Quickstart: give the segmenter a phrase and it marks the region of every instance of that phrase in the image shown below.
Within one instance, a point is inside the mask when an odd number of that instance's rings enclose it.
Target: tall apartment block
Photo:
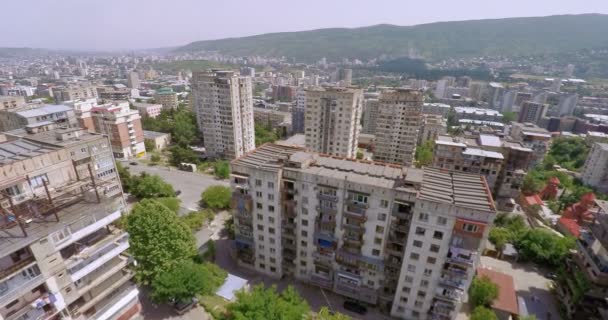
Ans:
[[[171,88],[167,87],[168,88],[162,88],[156,91],[154,98],[158,104],[162,105],[163,109],[168,110],[173,110],[178,108],[179,104],[178,100],[177,95]]]
[[[454,319],[466,294],[495,213],[494,203],[485,179],[478,175],[430,169],[419,169],[366,161],[359,161],[309,152],[297,147],[268,144],[232,162],[231,184],[233,189],[232,205],[234,209],[236,232],[236,253],[239,265],[276,278],[287,276],[332,291],[346,297],[377,305],[392,316],[404,319]]]
[[[415,151],[418,140],[418,136],[421,125],[421,112],[424,99],[424,93],[419,90],[404,88],[396,88],[382,91],[379,98],[378,115],[376,123],[376,146],[374,154],[374,160],[407,166],[411,166],[413,163]]]
[[[595,200],[595,202],[589,211],[592,221],[582,229],[577,240],[577,249],[567,260],[563,270],[558,271],[556,293],[567,319],[608,319],[608,302],[606,298],[608,287],[608,201]]]
[[[303,135],[304,131],[306,102],[306,93],[303,87],[298,87],[296,94],[296,99],[292,107],[292,131],[295,135],[299,133]]]
[[[197,120],[202,133],[207,154],[211,157],[231,159],[237,158],[255,149],[252,86],[251,77],[244,77],[233,71],[210,70],[194,72],[192,79],[192,91],[194,104],[193,109],[197,116]]]
[[[41,319],[64,319],[81,320],[130,319],[139,313],[138,289],[132,282],[133,273],[127,267],[131,260],[125,251],[129,248],[128,234],[112,225],[120,216],[125,204],[108,139],[102,135],[92,134],[78,128],[69,128],[33,133],[24,130],[16,135],[1,135],[0,156],[0,229],[2,236],[0,243],[0,320]]]
[[[139,75],[136,71],[129,71],[127,75],[127,86],[130,88],[134,89],[138,89],[140,88],[140,84]]]
[[[146,152],[144,142],[143,131],[141,121],[141,117],[138,111],[130,109],[128,102],[115,102],[107,104],[96,106],[91,109],[91,113],[95,129],[95,132],[106,134],[109,136],[113,153],[116,158],[123,159],[127,159],[144,156]]]
[[[594,143],[588,156],[582,171],[581,179],[586,184],[594,187],[603,192],[608,192],[608,143]]]
[[[337,87],[315,87],[306,89],[306,101],[305,126],[306,146],[310,151],[355,159],[356,155],[359,135],[360,131],[360,121],[362,112],[363,94],[361,89]]]
[[[67,101],[63,103],[68,106],[69,106],[73,109],[78,122],[79,126],[88,130],[89,131],[94,132],[95,128],[93,120],[91,113],[91,109],[97,105],[97,98],[91,98],[89,99],[83,99],[72,101]]]
[[[379,99],[378,101],[379,93],[364,93],[364,99],[365,97],[363,108],[363,122],[362,129],[361,133],[370,134],[375,134],[378,115]]]
[[[541,119],[545,116],[548,106],[549,105],[535,102],[527,101],[522,104],[519,114],[518,118],[518,122],[524,123],[526,122],[535,123],[539,123]]]

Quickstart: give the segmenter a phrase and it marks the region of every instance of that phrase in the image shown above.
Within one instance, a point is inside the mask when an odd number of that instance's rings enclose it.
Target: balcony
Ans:
[[[77,281],[117,256],[129,248],[128,233],[118,231],[117,232],[90,246],[85,248],[70,258],[66,262],[67,268],[73,281]]]
[[[321,213],[332,215],[336,215],[337,213],[337,208],[320,205],[316,207],[316,210],[320,212]]]
[[[283,201],[283,212],[286,217],[292,218],[296,218],[297,216],[296,205],[296,201],[294,200],[285,200],[287,201]]]
[[[344,233],[343,240],[346,243],[357,246],[362,246],[363,244],[363,240],[362,236],[358,235]]]
[[[352,221],[346,220],[342,225],[343,228],[354,231],[355,232],[363,233],[365,232],[365,228],[363,223],[357,223],[356,221]]]
[[[8,276],[17,272],[32,264],[35,260],[35,258],[31,255],[15,263],[9,267],[1,271],[0,272],[0,281]]]
[[[366,221],[367,217],[366,216],[366,210],[363,208],[358,207],[350,205],[347,205],[344,212],[345,216],[351,218],[356,219],[362,221]]]
[[[399,257],[403,257],[404,251],[404,247],[403,245],[399,245],[391,244],[386,246],[386,253]],[[404,244],[405,244],[405,242],[401,243]]]
[[[458,289],[463,290],[467,289],[466,288],[465,278],[456,276],[448,276],[450,275],[443,273],[439,281],[440,284]]]
[[[318,194],[317,192],[317,198],[320,200],[322,200],[336,202],[338,201],[338,197],[337,196],[332,194],[319,192]]]
[[[14,273],[5,278],[0,284],[0,305],[4,305],[20,297],[25,292],[30,291],[40,285],[44,282],[44,278],[35,261],[28,265],[24,267],[22,271]]]
[[[477,256],[477,252],[475,252],[453,246],[451,246],[448,255],[448,260],[451,262],[460,264],[468,266],[473,266],[476,261]]]
[[[349,198],[348,205],[359,209],[368,209],[369,207],[370,206],[366,203],[350,199]]]
[[[392,243],[400,245],[405,245],[407,241],[407,234],[406,234],[402,232],[390,232],[389,235],[388,239],[390,243]]]
[[[461,299],[464,293],[464,291],[456,289],[450,288],[444,288],[444,287],[440,285],[435,292],[435,296],[440,299],[447,300],[447,301],[460,302]]]
[[[411,219],[412,213],[412,207],[410,204],[406,204],[397,202],[395,202],[395,205],[392,214],[394,216],[401,219],[407,219],[407,220]]]
[[[436,320],[434,319],[441,320],[451,320],[454,314],[455,306],[452,302],[448,302],[437,300],[435,300],[432,304],[430,309],[431,319]]]
[[[296,252],[292,250],[288,249],[284,249],[283,252],[283,259],[294,260],[297,258]]]
[[[330,266],[332,265],[335,257],[335,253],[330,251],[316,251],[314,252],[313,253],[314,263],[317,263]]]
[[[91,319],[98,320],[105,320],[110,319],[138,297],[139,293],[138,289],[129,281],[132,277],[133,273],[126,273],[124,276],[111,284],[101,292],[93,297],[91,300],[85,301],[81,298],[69,306],[70,311],[74,320],[87,320]]]
[[[38,320],[47,319],[53,316],[56,312],[56,311],[52,304],[56,301],[56,297],[53,294],[47,293],[43,286],[35,290],[37,293],[28,297],[29,300],[24,301],[20,299],[19,302],[22,307],[15,312],[4,318],[6,320],[19,320],[34,319]]]
[[[408,234],[410,228],[409,224],[397,223],[393,223],[389,226],[393,229],[400,232]]]
[[[123,256],[119,256],[112,260],[86,277],[80,280],[75,283],[76,287],[81,295],[84,294],[93,288],[104,282],[106,280],[118,273],[126,267],[131,259]]]

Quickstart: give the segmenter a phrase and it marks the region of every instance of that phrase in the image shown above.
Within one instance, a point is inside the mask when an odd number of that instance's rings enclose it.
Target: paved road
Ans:
[[[161,166],[150,166],[140,163],[134,166],[126,162],[122,162],[123,166],[128,167],[132,174],[138,174],[142,172],[158,175],[173,186],[175,190],[179,190],[182,192],[179,197],[182,202],[182,207],[187,210],[194,211],[198,210],[199,207],[198,202],[199,202],[201,193],[207,188],[213,185],[220,185],[229,186],[229,182],[226,180],[218,180],[211,176],[207,175],[182,171]]]
[[[558,312],[554,296],[550,293],[549,288],[551,281],[543,276],[546,272],[532,264],[526,263],[527,264],[513,263],[493,258],[491,257],[481,256],[481,265],[488,268],[511,275],[514,279],[516,292],[517,296],[523,298],[527,308],[528,314],[534,314],[538,320],[548,320],[547,312],[551,313],[551,320],[557,320],[561,319]],[[469,319],[462,312],[457,319]]]

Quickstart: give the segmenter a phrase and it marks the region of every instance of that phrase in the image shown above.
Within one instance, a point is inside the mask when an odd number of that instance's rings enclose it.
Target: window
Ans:
[[[269,224],[270,223],[274,223],[275,222],[275,218],[273,217],[268,217]]]
[[[473,224],[464,223],[462,227],[462,231],[463,230],[467,232],[478,232],[478,226]]]
[[[32,187],[35,188],[40,187],[44,185],[44,182],[48,183],[48,179],[46,175],[47,174],[44,174],[33,177],[32,176],[29,180]]]
[[[447,218],[439,216],[438,218],[437,216],[437,224],[443,226],[447,224]]]
[[[427,263],[430,264],[435,264],[436,262],[436,258],[434,257],[427,257]]]
[[[264,250],[264,245],[262,244],[258,244],[258,249],[263,250]]]
[[[412,290],[408,287],[403,287],[402,290],[403,293],[409,294],[411,291]]]
[[[306,230],[302,230],[301,233],[302,237],[307,237],[308,235]]]
[[[427,288],[429,285],[429,281],[427,280],[421,280],[420,283],[420,287]]]
[[[272,272],[276,272],[276,267],[270,267],[270,271]]]
[[[256,186],[262,186],[262,181],[258,179],[256,179],[255,182]]]
[[[413,277],[409,276],[406,275],[404,279],[405,282],[408,283],[413,283]]]
[[[433,237],[435,239],[439,239],[440,241],[443,237],[443,232],[439,231],[435,231]]]
[[[424,236],[425,232],[425,229],[421,227],[416,227],[415,234],[420,236]]]
[[[259,263],[259,268],[264,269],[265,269],[265,264],[263,263]]]
[[[440,248],[440,246],[435,244],[431,244],[430,249],[430,251],[435,253],[439,252]]]
[[[302,226],[308,226],[308,220],[303,219],[301,220]]]
[[[374,239],[374,244],[379,245],[383,244],[382,243],[382,239],[377,237],[375,238]]]
[[[270,201],[274,201],[274,194],[268,194],[268,200]]]
[[[407,271],[410,272],[415,272],[416,270],[416,269],[415,265],[409,264],[407,268]]]
[[[275,254],[276,253],[276,249],[274,248],[270,248],[269,251],[271,254]]]
[[[410,259],[416,261],[419,259],[420,255],[417,253],[411,253],[410,255]]]
[[[307,246],[307,242],[305,241],[301,241],[301,246],[306,247]]]
[[[274,187],[274,182],[268,182],[268,188],[273,189]]]
[[[302,197],[302,203],[304,204],[308,204],[308,197]]]
[[[432,269],[425,269],[424,272],[424,276],[431,276],[432,274]]]
[[[419,220],[423,222],[428,222],[429,220],[429,215],[426,213],[420,213],[419,216]]]
[[[263,204],[258,202],[256,204],[256,208],[261,210],[262,208],[263,210]]]
[[[383,233],[384,231],[384,227],[382,226],[376,226],[376,233]]]
[[[264,226],[262,225],[257,225],[257,230],[259,231],[263,231],[264,230]]]
[[[263,220],[263,215],[261,214],[257,214],[257,219],[259,220]]]
[[[269,228],[269,233],[271,234],[275,234],[275,228]]]
[[[421,248],[423,244],[423,242],[418,240],[414,240],[413,242],[413,246],[416,247]]]
[[[302,267],[306,267],[307,263],[306,265],[306,261],[302,260],[301,259],[300,264]]]
[[[260,197],[259,198],[263,197],[263,195],[261,191],[256,191],[256,197]]]
[[[270,263],[274,263],[272,264],[276,263],[276,259],[274,257],[270,257],[269,259]]]
[[[274,206],[270,205],[268,207],[268,211],[270,212],[274,212],[275,208]]]
[[[274,244],[275,242],[275,238],[271,237],[269,237],[269,242],[270,244]]]
[[[387,200],[381,199],[380,202],[380,207],[383,208],[388,208],[389,205],[389,201]]]
[[[418,291],[417,293],[417,297],[422,298],[424,298],[426,296],[426,292],[422,291]]]
[[[381,255],[380,254],[380,250],[376,249],[373,249],[372,251],[372,255],[377,256]]]
[[[386,221],[387,215],[386,213],[378,213],[378,220],[381,221]]]
[[[263,235],[259,235],[258,238],[259,241],[264,241],[264,236]]]
[[[353,201],[366,204],[368,200],[368,198],[366,195],[360,194],[351,194],[351,200],[353,200]]]

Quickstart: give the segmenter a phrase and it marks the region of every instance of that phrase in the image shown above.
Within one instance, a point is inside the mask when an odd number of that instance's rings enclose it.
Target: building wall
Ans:
[[[602,143],[595,143],[592,148],[588,156],[582,171],[582,179],[585,184],[592,186],[603,192],[608,192],[608,144]]]

